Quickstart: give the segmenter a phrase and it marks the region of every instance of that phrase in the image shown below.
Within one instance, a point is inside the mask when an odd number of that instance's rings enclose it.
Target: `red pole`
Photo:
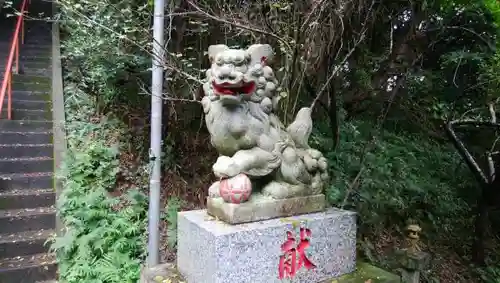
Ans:
[[[25,29],[24,21],[24,17],[22,17],[21,24],[21,43],[24,44],[24,27]]]
[[[27,4],[28,0],[23,0],[21,8],[21,13],[18,17],[14,34],[14,37],[11,43],[10,48],[9,55],[6,63],[4,76],[0,88],[0,115],[2,112],[5,96],[6,95],[8,96],[8,100],[7,104],[8,110],[8,119],[11,119],[11,108],[12,86],[12,71],[13,63],[16,62],[16,73],[20,72],[19,71],[19,55],[20,41],[24,42],[24,25],[23,27],[24,14]],[[21,32],[21,40],[19,37]]]
[[[15,43],[15,48],[16,52],[15,57],[16,70],[16,74],[19,74],[19,39],[17,39]]]
[[[12,74],[9,74],[8,85],[8,107],[8,120],[11,120],[11,107],[12,87]]]

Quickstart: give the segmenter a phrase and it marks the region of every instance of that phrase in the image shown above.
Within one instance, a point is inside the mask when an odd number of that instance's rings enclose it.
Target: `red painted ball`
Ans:
[[[220,183],[219,190],[220,194],[224,201],[230,203],[239,204],[247,201],[250,197],[252,191],[252,187],[250,179],[244,174],[240,174],[231,178],[221,180]]]

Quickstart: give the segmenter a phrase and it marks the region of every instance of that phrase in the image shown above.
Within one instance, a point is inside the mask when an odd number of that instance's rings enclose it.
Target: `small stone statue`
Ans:
[[[282,199],[321,194],[328,179],[327,160],[320,151],[309,147],[308,141],[313,126],[310,108],[302,108],[298,112],[295,120],[286,129],[277,115],[279,97],[277,93],[278,83],[269,64],[273,56],[272,46],[265,44],[255,44],[245,49],[232,49],[225,45],[214,45],[209,47],[208,54],[212,67],[206,72],[207,80],[203,87],[205,95],[202,100],[206,124],[211,136],[211,144],[216,148],[220,155],[213,166],[213,172],[220,179],[209,188],[209,198],[221,198],[221,186],[223,189],[225,202],[242,203],[249,200],[246,196],[252,190],[252,196],[256,193],[275,199]],[[228,184],[235,185],[238,196],[228,197]],[[221,181],[236,177],[241,180],[221,185]]]
[[[419,246],[419,241],[420,237],[419,234],[422,230],[420,226],[416,224],[411,224],[406,227],[407,237],[406,235],[407,249],[408,251],[413,253],[422,251],[421,250]]]
[[[407,233],[405,239],[405,248],[397,251],[398,258],[401,268],[401,278],[402,282],[409,283],[416,283],[420,282],[420,276],[421,272],[427,269],[430,264],[430,254],[422,251],[419,245],[420,238],[419,234],[422,230],[420,226],[416,224],[410,224],[405,229]]]

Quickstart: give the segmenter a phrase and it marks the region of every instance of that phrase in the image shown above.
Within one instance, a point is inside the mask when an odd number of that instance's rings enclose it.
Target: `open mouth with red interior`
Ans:
[[[250,82],[239,85],[236,85],[229,83],[216,84],[215,81],[212,84],[214,88],[216,94],[221,95],[231,95],[248,94],[252,93],[255,89],[255,82]]]

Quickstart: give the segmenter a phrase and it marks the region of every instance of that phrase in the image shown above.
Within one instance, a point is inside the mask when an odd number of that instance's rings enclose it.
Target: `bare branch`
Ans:
[[[160,98],[163,100],[180,102],[191,103],[201,103],[201,101],[195,99],[191,99],[177,98],[171,97],[166,93],[162,93],[162,95]],[[146,88],[143,83],[138,83],[138,85],[141,90],[142,91],[138,94],[144,94],[150,96],[154,95],[149,91]],[[194,94],[193,97],[195,97]]]
[[[288,41],[274,33],[270,32],[264,30],[249,26],[235,22],[224,19],[210,14],[203,10],[198,6],[191,1],[188,0],[187,3],[197,11],[201,15],[207,18],[230,25],[234,26],[238,28],[244,29],[262,34],[267,35],[274,38],[278,40],[284,44],[291,50],[293,50],[291,46],[289,45]]]
[[[189,99],[177,98],[169,97],[168,95],[164,94],[165,95],[161,98],[168,101],[171,101],[183,102],[190,103],[197,103],[201,104],[201,101],[197,100]]]
[[[312,109],[314,108],[317,102],[321,97],[329,85],[332,80],[337,74],[344,65],[345,63],[350,57],[357,47],[365,38],[367,30],[366,25],[370,16],[373,7],[375,3],[375,1],[373,0],[369,9],[368,9],[366,18],[361,27],[361,33],[358,39],[355,43],[354,45],[348,52],[341,62],[334,69],[326,81],[318,92],[310,107]]]
[[[165,64],[164,67],[164,69],[170,70],[180,74],[188,79],[189,79],[199,84],[203,84],[204,82],[198,78],[195,77],[189,74],[184,71],[181,70],[170,64]]]
[[[489,113],[490,111],[491,121],[493,123],[497,123],[497,119],[496,114],[494,107],[494,103],[492,102],[491,101],[488,105]]]
[[[364,40],[365,36],[366,30],[364,30],[359,38],[340,63],[334,69],[322,87],[318,92],[310,107],[312,109],[314,108],[317,102],[321,97],[324,92],[327,88],[331,81],[337,74],[344,65],[345,63],[350,57],[360,43]]]

